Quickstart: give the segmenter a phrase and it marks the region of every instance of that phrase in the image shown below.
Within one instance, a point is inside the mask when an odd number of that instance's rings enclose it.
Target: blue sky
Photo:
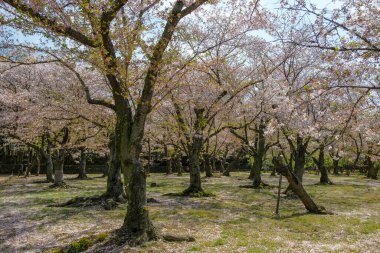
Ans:
[[[28,42],[36,44],[40,44],[40,36],[36,35],[30,36],[31,35],[26,36],[21,33],[21,32],[17,31],[13,31],[14,33],[14,38],[17,39],[22,42]],[[330,9],[339,6],[339,1],[319,0],[309,0],[309,1],[317,6],[317,8],[325,8]],[[280,7],[280,0],[261,0],[261,3],[263,7],[270,9],[274,11],[278,8]]]

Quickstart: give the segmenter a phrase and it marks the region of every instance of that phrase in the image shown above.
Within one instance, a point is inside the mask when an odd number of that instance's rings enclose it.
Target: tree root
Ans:
[[[84,197],[77,197],[70,200],[66,202],[57,204],[48,205],[48,207],[84,207],[101,206],[106,210],[112,210],[118,207],[119,203],[123,203],[124,202],[120,200],[116,200],[113,198],[108,198],[103,195],[102,196]]]
[[[195,238],[191,236],[181,236],[175,235],[165,234],[160,236],[164,241],[171,242],[194,242],[195,240]]]
[[[185,190],[185,191],[178,193],[168,193],[163,195],[163,196],[167,196],[184,197],[211,197],[215,196],[215,194],[201,190],[202,191],[189,191]]]
[[[314,185],[334,185],[334,183],[330,180],[327,182],[322,182],[324,183],[319,182]]]
[[[72,188],[72,187],[68,185],[64,182],[62,182],[58,184],[55,183],[49,186],[49,188],[60,189],[67,189]]]
[[[239,188],[243,188],[256,189],[266,189],[275,188],[275,187],[270,185],[263,182],[259,183],[261,184],[255,185],[240,185]]]
[[[334,213],[330,211],[327,211],[325,207],[321,206],[320,207],[319,205],[317,210],[308,211],[311,213],[315,214],[328,215],[333,215]]]
[[[153,198],[147,198],[147,203],[161,203],[159,201]]]

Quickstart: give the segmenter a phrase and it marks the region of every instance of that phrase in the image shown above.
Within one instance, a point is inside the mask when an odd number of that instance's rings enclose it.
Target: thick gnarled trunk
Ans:
[[[204,125],[204,108],[195,108],[194,110],[196,117],[194,126],[195,132],[192,138],[192,143],[190,149],[190,184],[188,188],[182,193],[185,195],[189,195],[203,191],[201,184],[200,169],[200,155],[203,143],[203,137],[202,132]]]
[[[111,134],[109,142],[109,147],[110,153],[108,170],[107,181],[106,193],[102,195],[104,196],[104,197],[113,199],[117,201],[124,201],[124,198],[125,194],[123,189],[123,185],[121,177],[121,165],[119,148],[115,146],[119,144],[115,140],[115,135]]]
[[[188,195],[199,192],[203,192],[202,186],[201,186],[200,165],[200,158],[199,160],[201,150],[202,142],[202,138],[200,137],[194,137],[191,149],[190,164],[190,184],[188,188],[184,191],[184,195]]]
[[[138,156],[133,159],[128,158],[123,162],[123,166],[128,174],[127,200],[128,198],[127,214],[124,220],[124,223],[121,229],[122,235],[125,236],[131,245],[137,245],[142,244],[147,241],[157,239],[157,235],[154,227],[149,218],[149,215],[147,207],[146,192],[146,174],[144,168],[140,163]]]

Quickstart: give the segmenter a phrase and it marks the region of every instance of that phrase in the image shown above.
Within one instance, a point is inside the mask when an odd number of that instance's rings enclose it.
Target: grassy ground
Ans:
[[[171,197],[162,194],[182,191],[188,185],[188,175],[181,177],[152,174],[148,179],[148,197],[153,197],[161,203],[148,204],[151,218],[160,232],[181,235],[191,235],[196,238],[196,242],[180,243],[168,243],[161,241],[149,243],[145,248],[127,248],[113,247],[113,250],[95,245],[86,252],[309,252],[379,252],[380,238],[380,182],[366,179],[362,176],[340,177],[330,176],[335,185],[315,185],[318,181],[318,176],[309,174],[305,175],[305,184],[307,190],[318,204],[335,213],[335,215],[308,215],[299,200],[281,199],[281,218],[276,218],[274,214],[277,188],[256,190],[237,187],[250,183],[247,173],[232,173],[232,177],[217,177],[203,180],[204,189],[215,194],[215,197],[203,198]],[[67,189],[50,189],[46,183],[39,183],[44,177],[23,178],[0,176],[0,252],[57,252],[57,248],[68,245],[86,236],[103,236],[121,226],[127,207],[123,205],[114,210],[106,211],[99,207],[76,208],[62,207],[47,207],[48,204],[64,202],[76,196],[90,196],[103,193],[105,186],[105,179],[99,178],[83,181],[73,180],[69,175],[67,182],[71,187]],[[265,174],[262,179],[273,186],[278,184],[278,177],[273,178]],[[159,187],[150,187],[151,182],[157,183]]]

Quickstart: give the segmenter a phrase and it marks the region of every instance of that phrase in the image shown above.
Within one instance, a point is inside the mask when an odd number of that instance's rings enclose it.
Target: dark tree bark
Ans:
[[[116,201],[124,201],[125,191],[124,193],[123,185],[121,177],[121,161],[120,152],[118,155],[116,145],[118,145],[118,143],[115,139],[115,134],[111,134],[109,142],[109,147],[110,153],[107,179],[107,183],[106,192],[102,195],[106,198],[114,199]]]
[[[302,184],[302,183],[297,177],[290,169],[282,160],[281,158],[274,157],[272,161],[273,161],[275,167],[277,172],[287,178],[289,185],[291,189],[300,199],[304,205],[307,210],[312,213],[321,214],[325,214],[327,213],[324,207],[316,205],[309,195],[305,190]]]
[[[24,176],[27,177],[31,174],[33,159],[32,161],[33,151],[30,149],[28,149],[27,155],[28,155]]]
[[[213,177],[212,168],[211,162],[210,159],[210,155],[208,154],[204,154],[204,159],[205,167],[206,177]]]
[[[88,178],[86,173],[87,157],[85,150],[85,148],[81,148],[80,151],[80,161],[79,174],[77,178],[83,180],[87,179]]]
[[[42,138],[42,147],[40,151],[41,156],[45,159],[46,163],[46,178],[47,182],[54,182],[53,173],[53,169],[54,169],[53,165],[52,154],[52,144],[50,140],[49,139],[49,134],[47,133],[45,133]],[[45,144],[46,146],[46,151],[45,148]]]
[[[317,163],[317,165],[321,173],[320,182],[320,184],[330,184],[332,183],[329,178],[328,175],[328,173],[325,165],[324,152],[324,145],[322,144],[320,144],[319,149],[319,155]]]
[[[35,154],[36,170],[36,176],[39,176],[41,167],[41,156],[40,152],[38,152]]]
[[[294,173],[300,181],[301,182],[302,182],[305,169],[304,168],[306,160],[307,143],[306,141],[306,146],[303,142],[303,138],[298,135],[297,136],[297,144],[294,156],[295,164]]]
[[[339,175],[339,159],[340,161],[339,157],[335,157],[337,156],[333,157],[333,171],[334,175]]]
[[[190,184],[188,188],[182,193],[185,195],[189,195],[203,191],[201,184],[200,169],[200,155],[203,143],[203,137],[202,130],[204,122],[204,109],[195,108],[194,111],[196,116],[195,125],[195,132],[192,138],[192,144],[190,148]]]
[[[151,163],[151,157],[152,159],[151,154],[151,149],[150,138],[147,139],[148,147],[148,161],[147,168],[147,172],[149,175],[151,168],[152,164]]]
[[[64,149],[60,149],[56,151],[56,156],[54,160],[54,186],[61,186],[65,185],[64,178],[64,165],[65,155],[65,151]]]
[[[371,154],[372,154],[371,150],[369,150],[368,153],[365,158],[365,165],[367,168],[367,177],[373,179],[377,179],[378,170],[377,167],[375,167],[371,158]]]
[[[261,175],[261,171],[262,169],[265,156],[267,150],[265,137],[264,135],[264,131],[266,126],[263,119],[261,119],[256,129],[255,140],[255,146],[250,148],[253,154],[254,159],[250,177],[253,179],[253,187],[255,188],[259,188],[263,186],[264,184],[262,181]]]
[[[53,174],[53,170],[54,168],[52,156],[51,144],[49,141],[47,145],[46,158],[46,178],[48,182],[54,182]]]
[[[173,173],[172,168],[172,160],[169,153],[168,149],[168,145],[166,144],[164,144],[164,151],[166,162],[167,169],[167,173],[165,174],[169,175]]]
[[[182,176],[183,171],[182,160],[182,156],[179,150],[176,147],[174,157],[174,165],[176,169],[177,173],[178,176]]]

